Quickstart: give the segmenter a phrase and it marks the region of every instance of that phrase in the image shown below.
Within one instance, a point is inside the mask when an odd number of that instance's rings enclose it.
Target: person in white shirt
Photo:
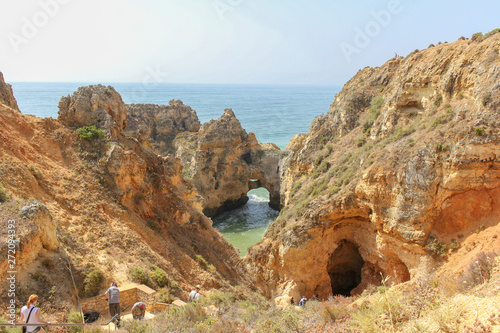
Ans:
[[[20,311],[21,316],[20,321],[24,323],[35,324],[46,324],[50,325],[52,323],[42,320],[40,317],[40,313],[39,308],[35,306],[38,299],[38,295],[32,294],[29,298],[27,305],[22,307]],[[26,332],[35,333],[39,332],[43,333],[46,331],[40,326],[26,326]]]
[[[200,285],[197,285],[195,290],[192,290],[189,295],[189,302],[194,302],[192,301],[198,302],[198,301],[200,297],[200,292],[199,294],[200,289]]]

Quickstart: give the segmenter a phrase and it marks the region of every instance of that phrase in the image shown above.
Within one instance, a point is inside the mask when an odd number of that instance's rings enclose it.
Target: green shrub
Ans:
[[[159,296],[158,301],[162,303],[166,303],[170,304],[171,302],[175,300],[175,298],[171,293],[170,289],[166,288],[162,288],[158,290],[158,294]]]
[[[471,41],[482,41],[483,39],[483,34],[482,32],[478,32],[473,34],[471,39],[473,40]]]
[[[408,145],[411,147],[413,147],[415,144],[415,140],[411,138],[410,137],[407,141]]]
[[[207,270],[208,268],[208,264],[206,260],[204,259],[202,255],[195,255],[195,260],[203,269]]]
[[[80,312],[73,311],[69,313],[68,317],[68,321],[71,323],[82,323],[82,317]],[[82,327],[80,326],[70,326],[70,331],[74,333],[82,332]]]
[[[148,274],[147,273],[143,268],[139,267],[133,267],[129,270],[129,274],[131,281],[146,285],[151,287],[152,285],[151,281]]]
[[[443,257],[446,256],[447,252],[447,247],[444,243],[433,237],[430,237],[427,243],[424,248],[430,252],[435,256],[439,257]]]
[[[0,185],[0,204],[6,202],[9,198],[9,197],[5,189]]]
[[[84,126],[78,129],[77,132],[80,136],[81,139],[89,141],[93,141],[94,139],[101,138],[105,137],[104,131],[101,129],[99,129],[92,125],[93,126]]]
[[[361,137],[357,139],[357,146],[359,147],[363,146],[366,142],[366,138],[365,137]]]
[[[492,96],[491,92],[486,92],[482,95],[481,102],[483,106],[486,106],[492,102]]]
[[[381,110],[381,107],[384,101],[384,99],[382,96],[378,96],[378,97],[373,98],[370,104],[370,113],[371,115],[375,115],[375,119],[378,116]]]
[[[86,272],[84,280],[84,295],[88,297],[96,296],[99,292],[101,283],[103,282],[104,275],[103,274],[98,268],[92,267]]]
[[[474,133],[479,136],[483,136],[484,134],[484,130],[485,129],[478,127],[474,129]]]
[[[165,271],[155,266],[149,271],[149,276],[151,280],[153,280],[161,289],[169,284],[169,280],[167,275]]]

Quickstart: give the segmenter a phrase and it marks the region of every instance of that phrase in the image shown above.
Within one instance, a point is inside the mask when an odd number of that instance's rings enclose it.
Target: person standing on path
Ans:
[[[116,325],[119,329],[120,327],[120,312],[119,296],[120,292],[117,286],[117,282],[113,282],[111,287],[107,290],[105,294],[106,298],[109,302],[109,311],[111,318],[118,314],[118,316],[116,319]]]
[[[39,308],[35,306],[38,299],[38,295],[32,294],[29,298],[27,305],[22,307],[20,311],[21,316],[20,319],[21,322],[32,324],[46,324],[50,325],[52,323],[42,320],[40,317],[40,313]],[[35,333],[39,332],[43,333],[46,331],[40,326],[26,326],[26,332]]]
[[[200,297],[200,292],[199,294],[200,289],[200,285],[197,285],[195,290],[192,290],[189,295],[189,302],[194,302],[192,301],[198,302],[198,301]]]

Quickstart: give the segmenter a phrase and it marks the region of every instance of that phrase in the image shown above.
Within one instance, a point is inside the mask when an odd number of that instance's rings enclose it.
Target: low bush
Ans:
[[[484,129],[480,127],[478,127],[474,129],[474,133],[478,136],[483,136],[484,134]]]
[[[131,281],[146,285],[151,287],[152,285],[151,280],[148,273],[143,268],[139,267],[133,267],[129,270],[129,274]]]
[[[101,138],[105,137],[105,132],[101,129],[99,129],[92,125],[93,126],[84,126],[78,129],[77,130],[78,135],[79,133],[81,139],[89,141],[93,141],[94,139]]]
[[[0,204],[6,202],[9,198],[9,197],[5,189],[0,185]]]
[[[82,317],[80,312],[73,311],[69,313],[68,318],[68,322],[71,323],[82,323]],[[70,332],[75,333],[82,332],[82,330],[83,330],[81,326],[70,326],[70,329],[69,327]]]
[[[84,283],[84,287],[83,291],[85,296],[87,297],[91,297],[95,296],[99,294],[101,284],[103,281],[104,275],[98,268],[92,267],[85,273]]]
[[[169,285],[169,280],[167,275],[165,271],[158,267],[154,266],[149,272],[148,274],[151,280],[155,282],[160,288],[167,287],[165,286]]]
[[[207,270],[208,268],[208,264],[206,260],[204,259],[202,255],[195,255],[195,260],[203,269]]]

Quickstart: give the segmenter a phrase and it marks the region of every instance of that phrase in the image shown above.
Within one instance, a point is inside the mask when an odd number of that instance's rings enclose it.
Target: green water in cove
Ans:
[[[221,214],[213,219],[213,224],[214,228],[218,229],[231,244],[240,251],[240,255],[243,256],[247,253],[248,248],[254,245],[261,240],[269,224],[278,217],[279,212],[269,207],[269,192],[263,188],[251,190],[248,193],[249,200],[246,205],[238,209]]]
[[[309,125],[316,116],[326,113],[340,87],[330,86],[259,85],[193,84],[175,84],[165,83],[148,86],[138,83],[108,83],[115,87],[126,104],[139,103],[167,104],[172,99],[180,99],[195,110],[201,122],[219,118],[226,107],[231,107],[246,132],[253,132],[259,142],[273,142],[283,150],[294,135],[308,132]],[[242,208],[225,213],[213,219],[215,228],[219,229],[229,242],[239,249],[242,256],[246,254],[248,248],[260,241],[269,224],[277,218],[278,212],[268,207],[269,198],[267,190],[262,188],[248,192],[249,202]],[[58,118],[58,103],[61,97],[73,93],[78,87],[90,84],[65,82],[60,83],[14,82],[12,86],[21,112],[38,116]]]

